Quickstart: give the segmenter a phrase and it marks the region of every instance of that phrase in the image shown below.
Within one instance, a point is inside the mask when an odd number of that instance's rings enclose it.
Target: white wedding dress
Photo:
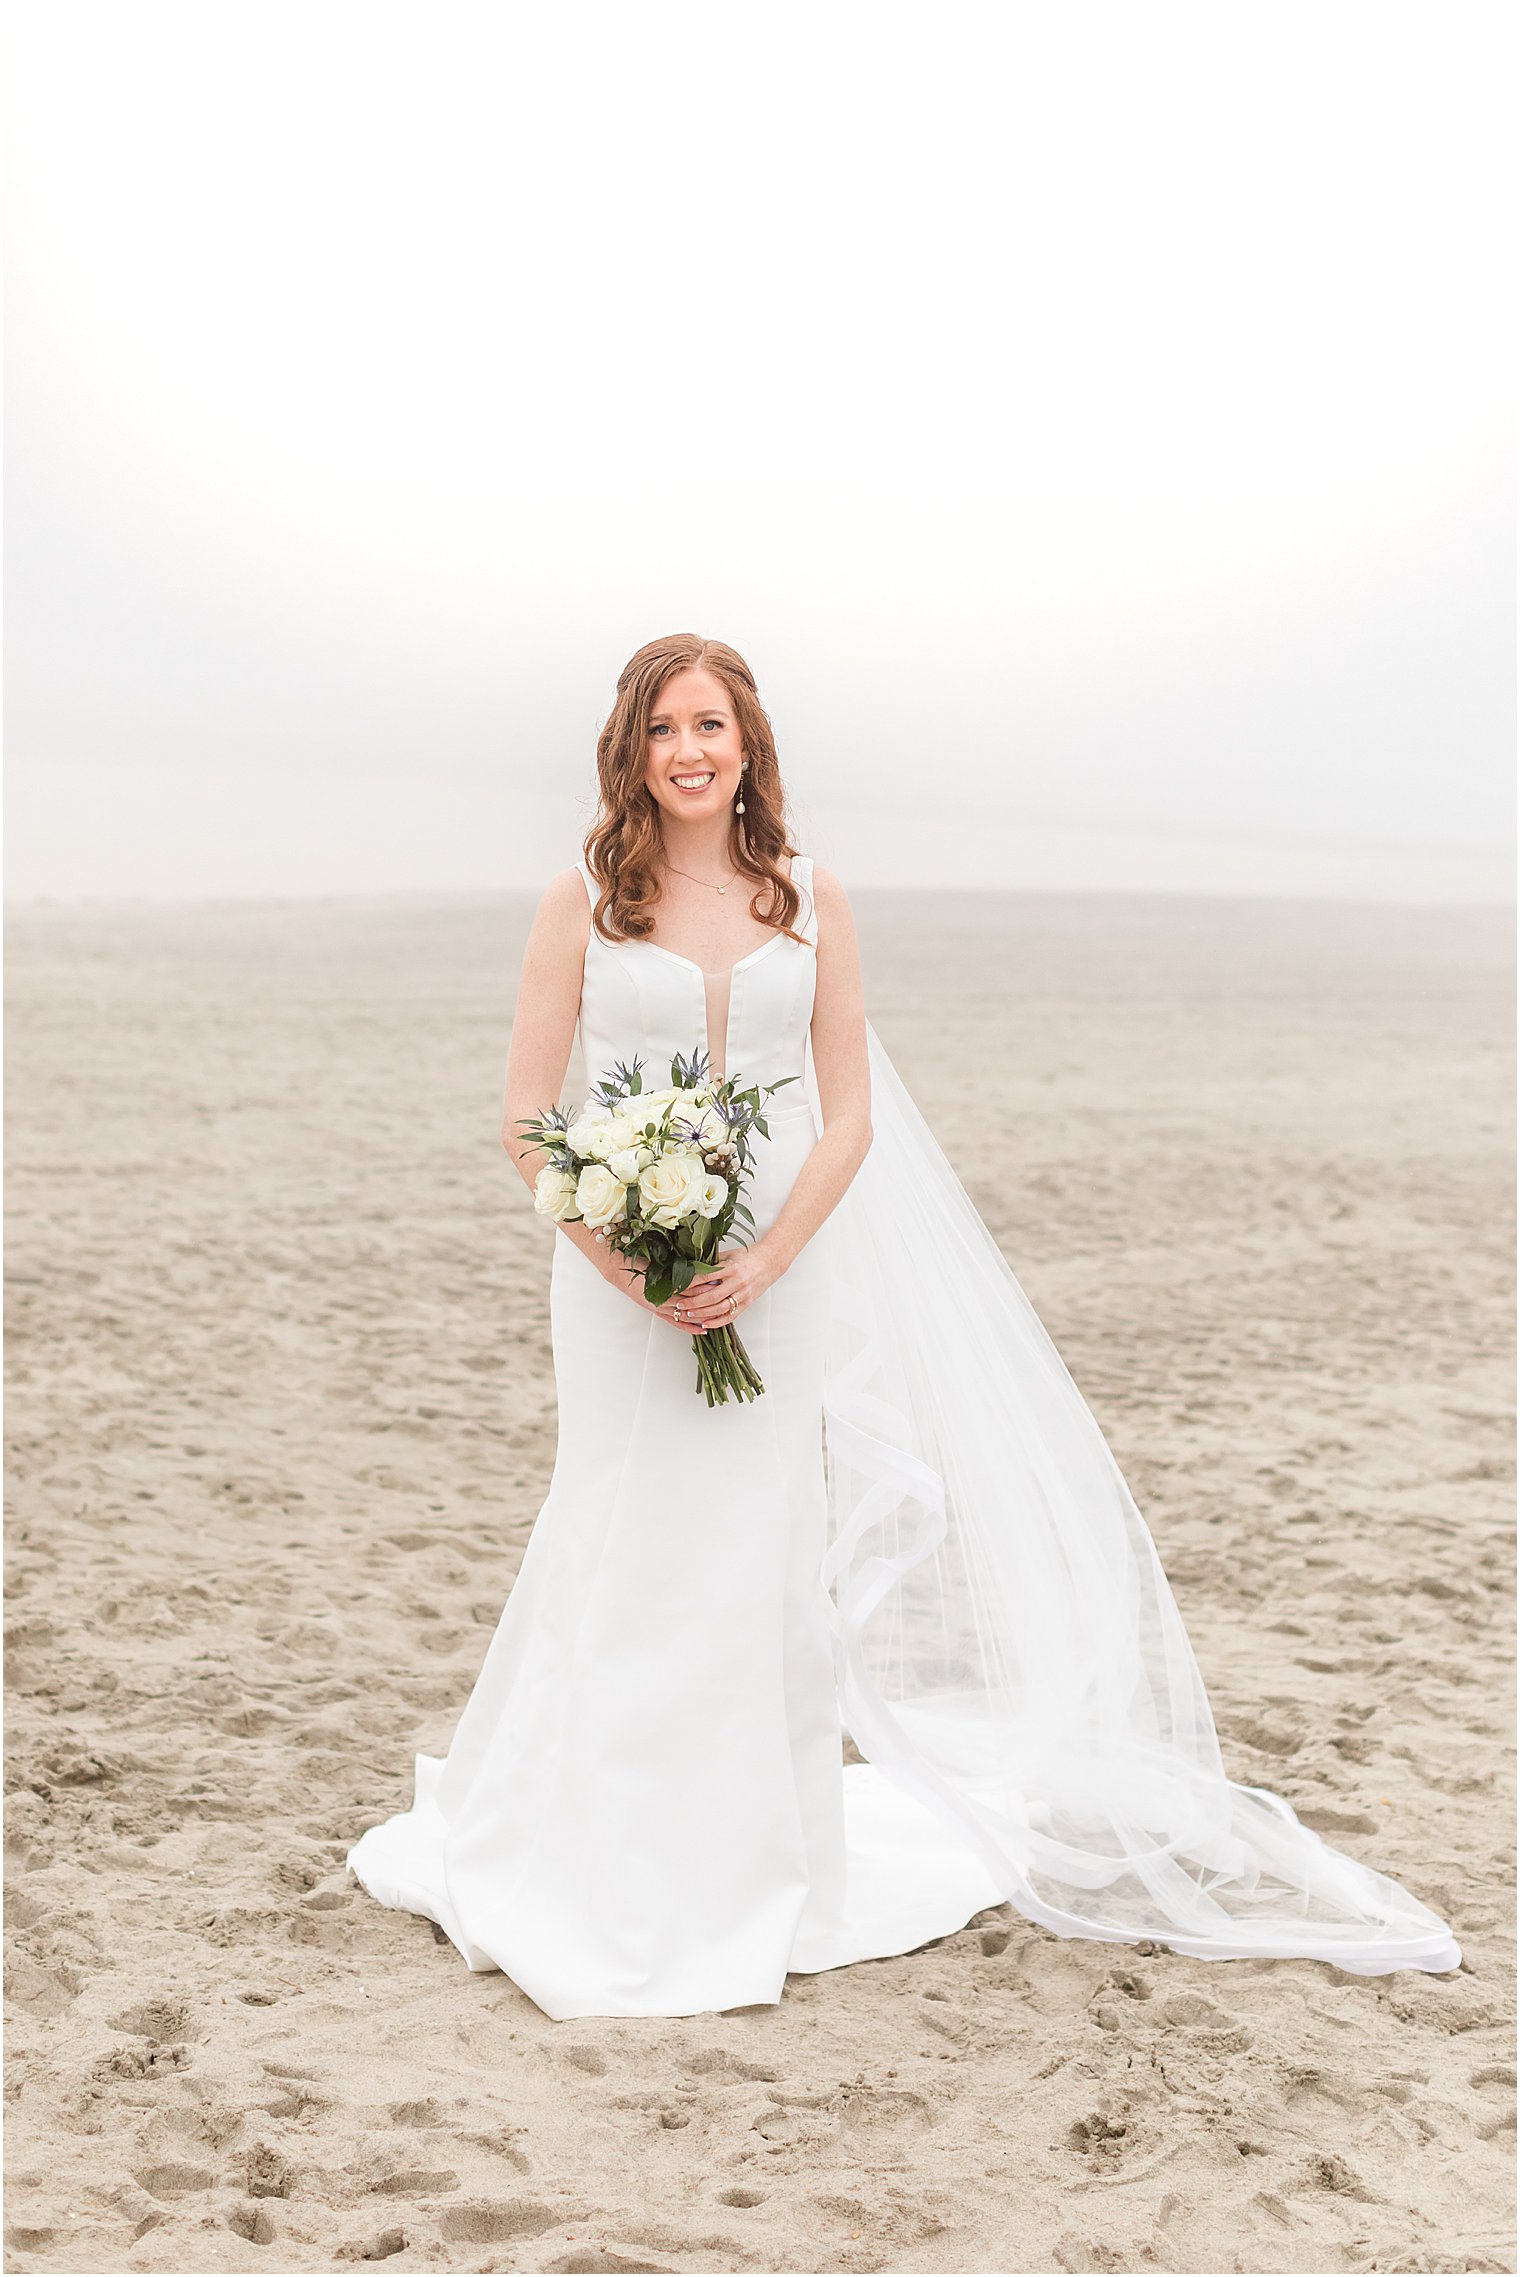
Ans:
[[[740,1333],[767,1386],[763,1398],[709,1409],[698,1393],[691,1339],[608,1284],[568,1239],[556,1239],[550,1293],[560,1434],[553,1477],[518,1576],[445,1758],[417,1755],[413,1807],[364,1833],[347,1862],[374,1897],[439,1923],[472,1970],[502,1969],[550,2016],[691,2014],[779,2000],[787,1975],[910,1950],[1006,1900],[1061,1934],[1128,1942],[1150,1937],[1203,1957],[1309,1955],[1361,1972],[1455,1969],[1461,1956],[1446,1924],[1393,1880],[1329,1847],[1278,1798],[1225,1777],[1203,1686],[1151,1539],[1091,1415],[870,1028],[873,1147],[844,1198],[787,1272],[742,1316]],[[749,1197],[759,1233],[774,1222],[821,1128],[809,1044],[817,942],[809,858],[796,857],[801,943],[779,933],[718,977],[658,944],[588,937],[578,1033],[589,1081],[638,1054],[654,1086],[721,1021],[723,1070],[763,1084],[798,1077],[770,1101]],[[865,1762],[843,1764],[846,1731]]]

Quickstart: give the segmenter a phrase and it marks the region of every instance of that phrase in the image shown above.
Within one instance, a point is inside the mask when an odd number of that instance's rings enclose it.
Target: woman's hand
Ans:
[[[779,1278],[782,1268],[778,1259],[762,1241],[749,1247],[737,1247],[721,1253],[717,1270],[702,1271],[662,1316],[671,1318],[675,1305],[680,1307],[678,1326],[689,1333],[702,1333],[736,1323],[742,1312]]]
[[[644,1311],[653,1313],[688,1336],[728,1325],[779,1277],[781,1266],[762,1243],[721,1253],[718,1267],[699,1274],[686,1289],[657,1307],[650,1304],[643,1293],[642,1270],[620,1252],[607,1248],[604,1253],[604,1274],[612,1285],[624,1291]]]
[[[691,1333],[690,1324],[684,1319],[676,1320],[675,1307],[680,1304],[684,1316],[687,1307],[684,1297],[674,1297],[661,1306],[651,1305],[644,1293],[642,1267],[608,1245],[600,1245],[603,1275],[613,1286],[629,1296],[642,1313],[653,1312],[672,1325]]]

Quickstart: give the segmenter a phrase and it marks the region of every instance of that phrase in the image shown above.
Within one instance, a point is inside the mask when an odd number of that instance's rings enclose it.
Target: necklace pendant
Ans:
[[[726,893],[727,887],[721,884],[717,889],[720,894]]]

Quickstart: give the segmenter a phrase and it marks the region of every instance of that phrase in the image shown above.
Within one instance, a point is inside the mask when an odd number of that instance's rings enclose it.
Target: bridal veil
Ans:
[[[1456,1969],[1462,1956],[1446,1924],[1393,1880],[1330,1847],[1277,1795],[1227,1778],[1202,1678],[1152,1539],[1096,1422],[998,1247],[868,1022],[874,1143],[827,1227],[835,1264],[824,1404],[830,1543],[826,1561],[842,1718],[860,1753],[969,1838],[1013,1906],[1058,1934],[1125,1942],[1148,1938],[1203,1958],[1311,1956],[1359,1973]],[[816,1114],[820,1106],[810,1052],[805,1083]]]

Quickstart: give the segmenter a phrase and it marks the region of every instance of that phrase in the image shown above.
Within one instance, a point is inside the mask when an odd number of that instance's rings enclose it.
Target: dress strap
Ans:
[[[799,854],[793,858],[790,867],[791,880],[798,888],[802,898],[795,924],[797,929],[816,950],[817,942],[817,916],[813,892],[814,857]]]

